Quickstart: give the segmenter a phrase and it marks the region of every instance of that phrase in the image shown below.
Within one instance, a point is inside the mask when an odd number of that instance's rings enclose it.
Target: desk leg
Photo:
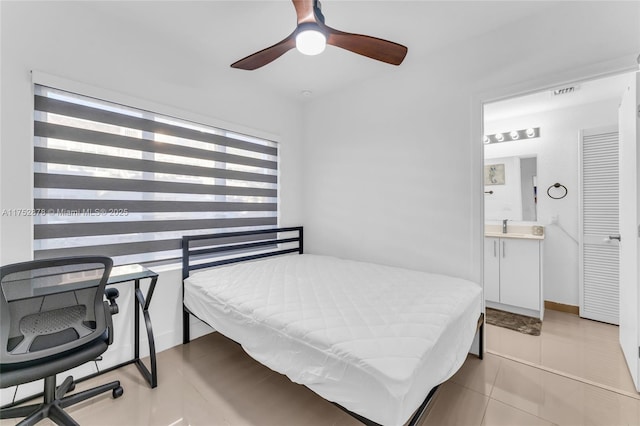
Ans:
[[[135,279],[135,297],[137,306],[134,307],[134,355],[135,363],[141,373],[149,383],[152,389],[157,387],[157,367],[155,345],[153,331],[148,309],[155,287],[157,281],[157,277],[153,277],[151,281],[146,300],[140,288],[140,279]],[[142,311],[145,322],[149,348],[151,368],[150,372],[140,359],[140,349],[139,344],[140,338],[139,334],[140,320],[140,311]]]

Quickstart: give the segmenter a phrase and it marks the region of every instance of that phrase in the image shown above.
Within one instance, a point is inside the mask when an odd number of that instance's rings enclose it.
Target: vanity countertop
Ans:
[[[525,239],[540,240],[544,240],[544,235],[534,235],[530,233],[523,233],[509,232],[505,233],[499,232],[489,232],[485,231],[485,237],[489,237],[512,238]]]
[[[541,235],[534,234],[533,226],[529,225],[507,225],[507,233],[502,233],[502,225],[491,225],[487,224],[485,227],[485,237],[513,238],[520,239],[540,240],[544,240],[544,230]]]

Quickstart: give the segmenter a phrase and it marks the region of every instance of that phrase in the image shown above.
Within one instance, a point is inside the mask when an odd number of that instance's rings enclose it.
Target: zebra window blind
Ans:
[[[271,228],[277,226],[278,204],[278,147],[276,142],[203,125],[35,84],[34,140],[34,257],[38,259],[91,253],[110,256],[116,264],[145,263],[180,258],[181,236]]]

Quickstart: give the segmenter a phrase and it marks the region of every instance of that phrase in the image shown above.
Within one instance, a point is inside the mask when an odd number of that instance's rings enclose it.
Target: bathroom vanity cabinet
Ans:
[[[542,239],[531,236],[512,236],[507,235],[499,237],[485,237],[484,264],[484,287],[486,306],[498,309],[535,317],[542,319],[544,311],[542,277]]]

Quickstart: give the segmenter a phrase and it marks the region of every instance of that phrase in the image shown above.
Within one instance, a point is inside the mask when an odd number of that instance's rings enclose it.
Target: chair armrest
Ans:
[[[110,303],[109,306],[109,310],[111,314],[117,314],[119,311],[118,305],[116,304],[115,299],[119,297],[119,293],[118,289],[114,288],[109,288],[105,290],[105,295],[107,299],[108,299]]]
[[[104,305],[104,309],[107,328],[108,336],[108,345],[111,345],[113,342],[113,336],[114,332],[113,327],[112,313],[110,311],[110,306],[108,302],[107,301],[103,301]]]
[[[111,345],[113,342],[113,335],[114,333],[112,316],[119,312],[119,308],[115,301],[115,299],[119,297],[119,293],[118,289],[114,288],[109,288],[105,290],[105,297],[109,300],[109,304],[107,301],[102,302],[104,303],[108,334],[108,345]]]

